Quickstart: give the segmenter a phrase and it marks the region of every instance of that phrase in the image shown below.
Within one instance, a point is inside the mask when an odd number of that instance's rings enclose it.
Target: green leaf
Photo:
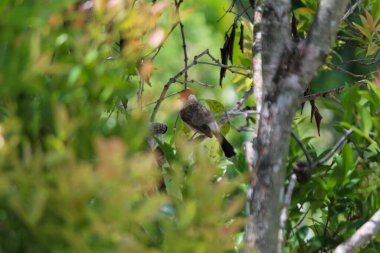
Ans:
[[[220,114],[222,115],[217,116],[216,119],[217,120],[221,119],[224,115],[222,114],[226,111],[223,104],[216,100],[206,99],[205,101],[209,107],[210,111],[215,115]],[[220,129],[223,135],[225,135],[229,132],[230,128],[230,125],[227,123],[220,127]]]
[[[182,193],[180,187],[178,183],[174,182],[172,178],[169,175],[165,174],[167,175],[163,174],[166,188],[167,194],[181,200],[183,199]]]
[[[342,150],[343,164],[343,166],[345,170],[345,175],[354,165],[354,153],[351,147],[348,143],[345,143]],[[343,175],[342,175],[340,176],[345,176]]]
[[[372,124],[371,117],[369,110],[369,108],[367,108],[361,105],[357,104],[357,110],[359,113],[361,119],[361,123],[364,134],[364,135],[368,136],[368,135],[372,128]]]

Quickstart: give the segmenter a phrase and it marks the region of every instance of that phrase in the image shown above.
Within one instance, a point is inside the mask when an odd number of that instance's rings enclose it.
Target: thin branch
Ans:
[[[181,34],[183,51],[184,57],[184,63],[185,69],[188,65],[188,56],[187,52],[186,39],[185,35],[184,26],[181,19],[179,11],[180,7],[183,2],[183,0],[178,0],[180,1],[174,0],[176,8],[176,13],[178,17],[178,22],[180,26],[180,30]],[[188,79],[188,74],[186,71],[184,74],[185,83]],[[185,88],[187,88],[187,84],[185,84]]]
[[[157,103],[160,99],[156,99],[158,100],[153,101],[142,106],[142,108],[145,108],[153,105]],[[177,91],[179,92],[175,92],[165,96],[163,100],[169,97],[175,96],[176,95],[180,93],[182,91]],[[138,107],[135,107],[131,108],[127,109],[129,110],[124,110],[125,113],[128,112],[138,109]]]
[[[251,69],[243,66],[233,65],[226,65],[219,62],[219,60],[216,60],[215,63],[206,62],[200,61],[196,62],[199,64],[209,65],[221,67],[228,69],[231,69],[236,68],[245,70],[249,70]],[[211,60],[215,60],[211,57],[209,57],[213,59]],[[209,56],[212,56],[210,53]]]
[[[314,19],[312,26],[307,37],[306,43],[301,50],[301,61],[296,63],[301,67],[300,72],[300,76],[302,76],[303,86],[308,85],[316,72],[324,61],[326,56],[330,52],[332,43],[336,35],[340,21],[346,10],[349,0],[321,0],[317,14]]]
[[[241,66],[230,66],[220,63],[214,63],[199,61],[201,62],[197,62],[197,64],[201,64],[206,65],[216,66],[225,68],[232,73],[247,77],[247,78],[251,78],[251,74],[247,73],[243,73],[235,70],[233,70],[233,68],[237,68],[246,69],[245,67]]]
[[[157,50],[152,57],[151,60],[154,60],[160,51],[167,40],[170,36],[171,34],[175,29],[179,23],[180,22],[176,22],[171,28],[170,30],[164,39],[160,46],[156,49],[154,50]]]
[[[355,251],[355,249],[359,248],[362,244],[373,238],[380,229],[380,208],[370,219],[370,220],[365,223],[346,241],[338,246],[334,251],[334,253],[350,253]]]
[[[354,63],[362,65],[369,66],[380,62],[380,59],[373,57],[375,58],[371,58],[365,59],[367,58],[359,59],[354,59],[346,61],[343,62],[338,65],[344,65],[350,63]]]
[[[284,205],[281,211],[280,222],[279,230],[278,235],[278,242],[277,253],[281,253],[283,252],[283,248],[285,235],[285,229],[286,223],[288,216],[288,211],[291,201],[292,194],[297,178],[294,172],[291,176],[284,200]]]
[[[227,9],[223,15],[217,20],[217,22],[221,21],[228,13],[231,13],[233,9],[236,2],[236,0],[233,0],[231,4]]]
[[[246,91],[244,95],[236,104],[232,110],[235,111],[235,110],[239,110],[241,107],[245,102],[253,93],[254,87],[252,83],[250,89]]]
[[[341,23],[342,22],[348,18],[354,11],[364,0],[359,0],[354,4],[349,8],[349,9],[344,15],[341,19]]]
[[[230,122],[230,126],[235,130],[238,132],[243,132],[243,131],[247,132],[251,132],[255,131],[255,128],[248,127],[250,126],[250,117],[248,116],[252,115],[259,114],[259,112],[255,110],[238,111],[230,110],[232,111],[223,113],[224,117],[218,121],[218,124],[223,124],[226,122]],[[241,115],[245,116],[246,122],[244,126],[241,126],[237,127],[232,124],[230,120],[230,117],[233,116],[241,116]],[[218,114],[216,116],[220,115],[222,114]]]
[[[297,143],[302,150],[306,158],[308,163],[308,167],[311,168],[312,168],[313,161],[310,154],[307,149],[303,144],[302,142],[294,132],[292,130],[291,135],[293,138]]]
[[[323,92],[307,95],[303,97],[302,97],[300,102],[304,102],[312,100],[315,100],[316,98],[323,97],[329,97],[342,93],[344,90],[345,89],[349,87],[352,87],[352,85],[346,85],[348,86],[343,86],[336,88]],[[365,79],[355,82],[355,85],[357,82],[359,86],[361,86],[367,83],[368,79],[364,80]]]
[[[227,115],[230,116],[239,116],[244,115],[242,116],[248,117],[250,115],[255,115],[260,113],[256,110],[251,110],[239,111],[235,111],[231,110],[231,111],[223,113],[216,114],[215,116]]]
[[[366,75],[356,74],[349,71],[345,69],[338,65],[332,64],[325,64],[328,66],[334,69],[339,70],[353,77],[358,78],[366,78]]]
[[[209,84],[196,80],[192,80],[184,81],[176,80],[177,83],[184,84],[184,85],[191,84],[198,84],[205,87],[213,88],[214,86],[214,85]]]
[[[321,165],[331,158],[335,153],[343,144],[349,136],[350,135],[353,133],[353,129],[349,129],[349,131],[348,129],[343,137],[341,137],[341,138],[330,151],[329,153],[324,156],[324,157],[319,160],[314,162],[312,166],[312,168],[316,168],[314,167]]]
[[[306,210],[300,219],[299,219],[292,229],[293,230],[299,226],[304,220],[308,214],[311,208],[309,205],[309,209],[308,207],[307,212]]]

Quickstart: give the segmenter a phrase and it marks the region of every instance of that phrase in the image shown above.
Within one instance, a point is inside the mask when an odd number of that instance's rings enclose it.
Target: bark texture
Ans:
[[[302,94],[329,52],[340,20],[347,6],[348,0],[321,0],[319,9],[309,33],[307,40],[296,43],[291,38],[290,22],[291,0],[263,0],[261,8],[263,12],[262,21],[262,77],[263,83],[261,93],[256,100],[261,101],[261,112],[258,126],[257,135],[253,142],[254,152],[253,156],[250,188],[248,194],[248,203],[249,219],[246,229],[246,239],[249,249],[255,252],[272,253],[277,251],[280,214],[283,203],[283,188],[285,176],[285,168],[292,120]],[[253,62],[260,62],[256,57]],[[258,55],[254,52],[254,57]],[[254,71],[258,69],[254,67]]]
[[[335,249],[334,253],[351,253],[355,251],[357,249],[364,243],[373,238],[380,229],[380,210],[378,210],[370,219],[369,221],[368,221],[364,224],[345,242],[340,245]]]

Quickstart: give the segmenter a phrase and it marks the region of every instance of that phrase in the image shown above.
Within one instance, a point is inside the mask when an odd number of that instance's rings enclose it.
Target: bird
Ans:
[[[183,122],[187,125],[192,129],[205,135],[210,138],[214,136],[217,138],[226,157],[229,158],[234,157],[236,154],[233,147],[222,134],[214,116],[209,109],[200,103],[190,89],[187,88],[180,92],[180,99],[182,102],[182,107],[180,110],[180,116]]]

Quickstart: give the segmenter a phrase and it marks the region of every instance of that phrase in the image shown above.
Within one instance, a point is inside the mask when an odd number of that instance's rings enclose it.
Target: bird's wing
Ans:
[[[184,108],[180,111],[180,114],[183,121],[192,128],[208,136],[208,137],[212,137],[212,132],[209,126],[208,125],[209,123],[215,121],[214,117],[208,109],[204,106],[198,103],[190,103]]]

